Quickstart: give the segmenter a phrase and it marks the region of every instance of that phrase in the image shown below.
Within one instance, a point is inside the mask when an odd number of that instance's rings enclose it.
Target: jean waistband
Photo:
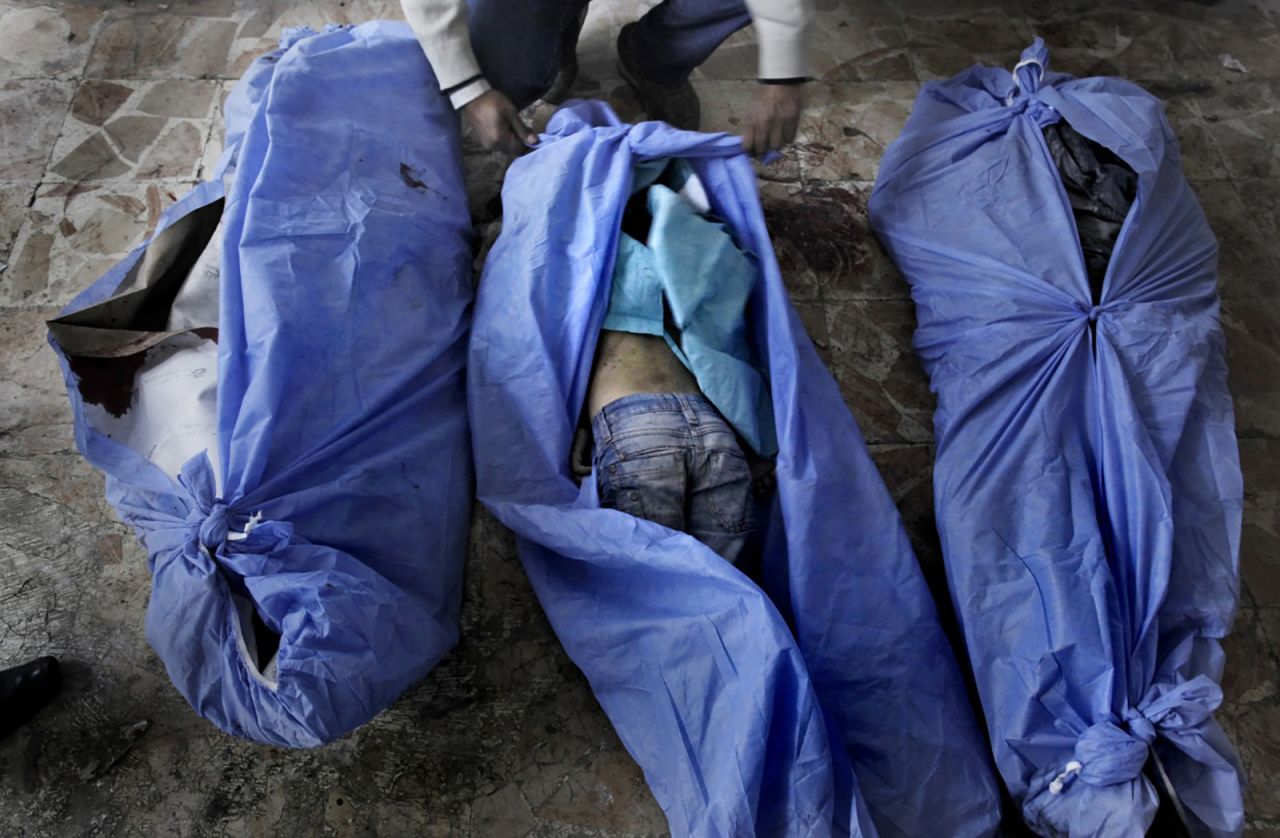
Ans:
[[[591,420],[592,431],[596,439],[608,439],[610,435],[610,422],[615,423],[640,414],[665,413],[682,414],[690,425],[696,425],[709,420],[723,422],[713,404],[701,392],[686,393],[637,393],[622,397],[606,404]]]

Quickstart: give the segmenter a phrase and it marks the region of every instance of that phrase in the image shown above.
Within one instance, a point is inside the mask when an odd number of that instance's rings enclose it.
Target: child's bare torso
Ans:
[[[593,416],[608,404],[620,398],[637,393],[693,393],[700,392],[696,379],[672,352],[663,337],[607,330],[603,330],[598,341],[588,397],[588,415]]]

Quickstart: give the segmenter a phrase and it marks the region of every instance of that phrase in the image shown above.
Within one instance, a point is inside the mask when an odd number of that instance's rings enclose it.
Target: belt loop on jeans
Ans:
[[[597,421],[602,432],[603,439],[594,441],[600,444],[604,444],[612,440],[612,433],[607,417],[608,409],[608,405],[599,409],[591,421],[591,430],[594,436],[596,429]]]
[[[688,394],[675,394],[688,425],[696,427],[699,423],[697,412]]]

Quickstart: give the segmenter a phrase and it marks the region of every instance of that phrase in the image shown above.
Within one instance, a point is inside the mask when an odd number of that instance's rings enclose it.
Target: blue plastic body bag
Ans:
[[[752,168],[736,137],[681,132],[662,123],[622,124],[602,103],[575,103],[556,114],[535,150],[511,164],[503,190],[504,227],[487,260],[478,293],[467,384],[480,499],[518,536],[520,557],[551,623],[645,775],[676,836],[984,835],[995,831],[1000,807],[986,746],[901,521],[835,382],[821,363],[786,294],[763,221]],[[594,476],[577,486],[570,474],[570,448],[588,385],[598,334],[606,313],[619,230],[636,163],[665,158],[687,159],[738,244],[759,256],[761,278],[748,306],[749,332],[770,373],[778,444],[776,501],[765,526],[764,589],[691,536],[598,505]]]
[[[1238,759],[1212,715],[1221,700],[1222,639],[1235,609],[1242,489],[1216,292],[1216,241],[1180,168],[1178,146],[1157,99],[1129,82],[1106,78],[1077,80],[1045,71],[1049,55],[1038,40],[1013,71],[977,66],[948,81],[926,84],[900,138],[887,150],[870,204],[873,226],[912,286],[919,321],[914,343],[937,394],[935,506],[951,590],[963,629],[1000,771],[1029,825],[1044,835],[1137,835],[1152,822],[1157,796],[1143,772],[1153,748],[1198,834],[1231,835],[1243,829]],[[1042,135],[1043,126],[1061,119],[1126,162],[1138,176],[1137,198],[1121,229],[1097,302],[1093,301],[1069,201]]]
[[[401,24],[372,23],[352,29],[289,32],[280,50],[258,59],[227,100],[226,152],[215,179],[199,186],[162,216],[157,234],[78,297],[51,327],[51,342],[62,359],[80,450],[107,478],[107,497],[145,543],[153,578],[146,633],[176,686],[198,712],[228,732],[283,746],[316,746],[367,721],[431,668],[456,643],[460,587],[473,483],[463,384],[471,300],[469,226],[456,120],[409,29]],[[102,430],[102,364],[73,356],[59,335],[120,354],[128,339],[156,332],[143,313],[129,323],[107,317],[160,237],[221,206],[222,242],[217,343],[216,475],[204,453],[188,460],[176,479]],[[279,643],[269,677],[251,658],[245,604]]]

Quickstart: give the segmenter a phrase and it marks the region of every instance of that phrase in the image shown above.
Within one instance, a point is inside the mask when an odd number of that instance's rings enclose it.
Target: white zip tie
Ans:
[[[1066,764],[1065,770],[1052,780],[1048,787],[1051,794],[1057,795],[1062,793],[1068,780],[1082,770],[1083,766],[1079,761],[1072,760]]]
[[[1010,91],[1005,100],[1005,106],[1011,106],[1016,94],[1022,90],[1022,86],[1017,74],[1020,69],[1034,64],[1040,67],[1042,77],[1045,69],[1043,64],[1039,59],[1032,57],[1033,58],[1023,59],[1016,64],[1011,73],[1014,84],[1014,89]]]
[[[237,533],[230,533],[227,537],[227,541],[241,541],[247,538],[253,530],[264,519],[260,510],[251,515],[244,528],[243,532]]]

